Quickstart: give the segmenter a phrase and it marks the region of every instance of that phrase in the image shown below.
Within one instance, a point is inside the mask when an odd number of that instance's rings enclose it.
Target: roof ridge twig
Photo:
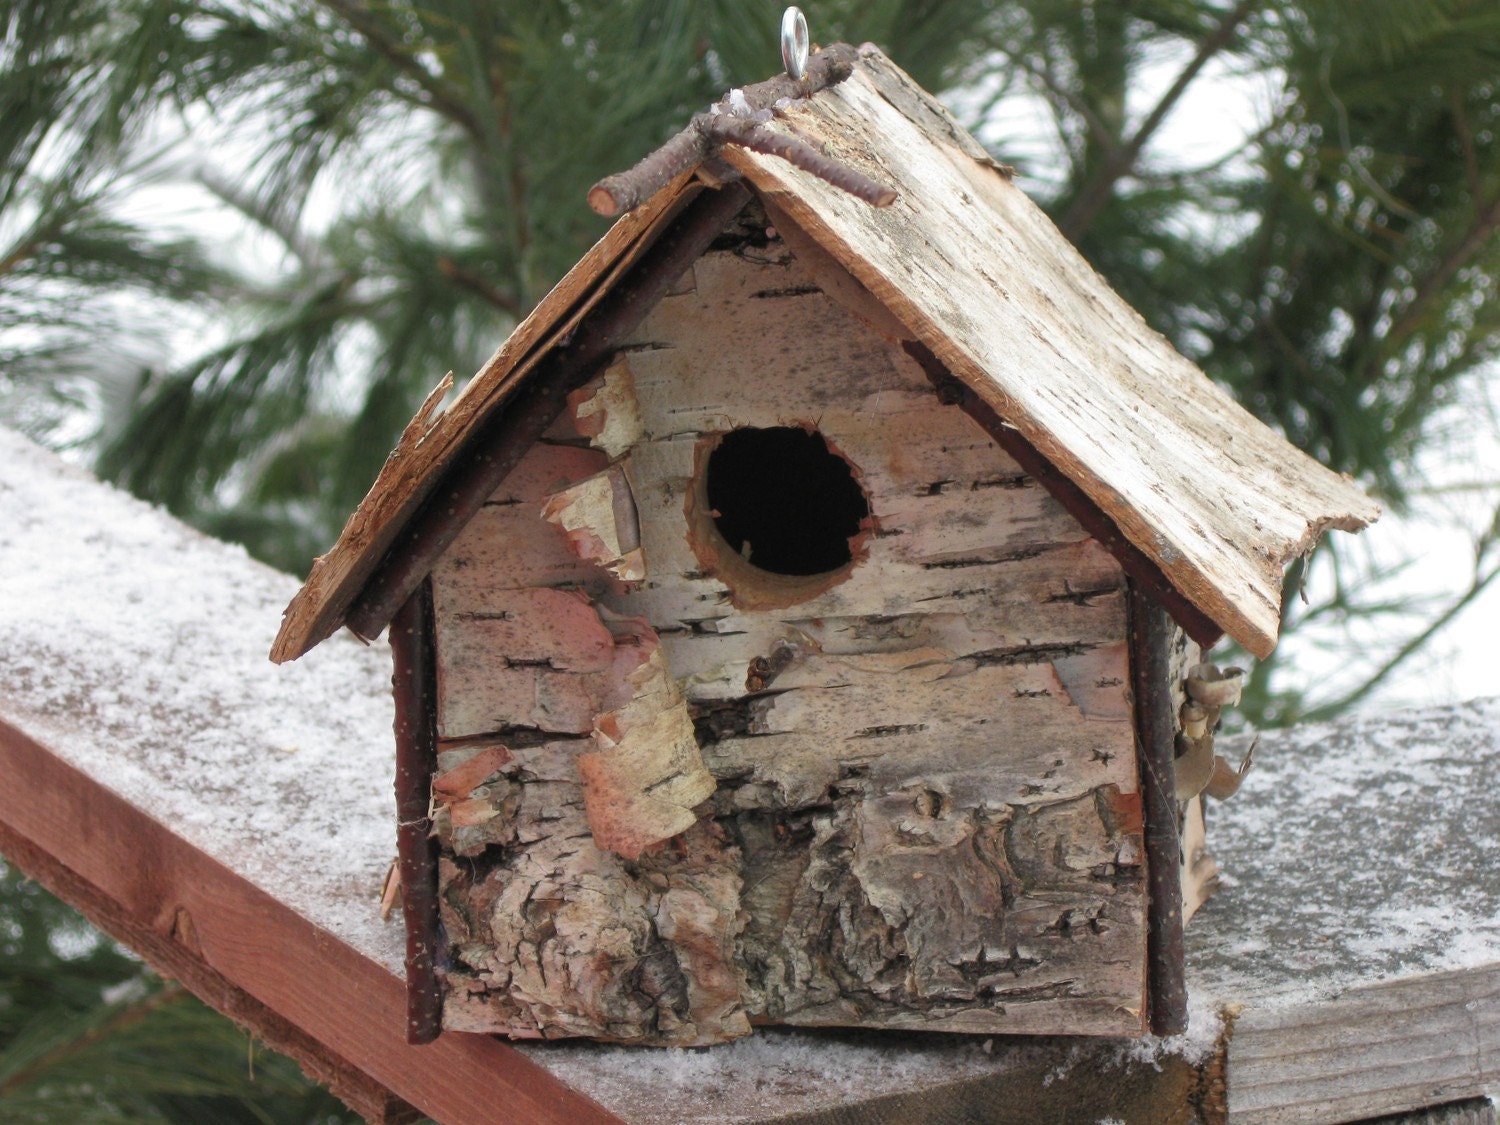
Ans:
[[[744,101],[726,96],[724,103],[735,106],[729,113],[706,111],[695,114],[685,128],[630,169],[601,179],[588,191],[588,204],[599,214],[612,217],[634,209],[677,176],[712,157],[726,142],[778,156],[876,206],[886,206],[895,199],[895,192],[827,156],[795,137],[784,137],[764,128],[753,116],[772,109],[783,99],[803,98],[844,81],[851,75],[858,56],[855,47],[840,43],[823,48],[810,60],[806,77],[797,81],[784,73],[738,90]]]
[[[875,207],[887,207],[899,197],[895,190],[828,156],[797,136],[775,133],[753,118],[719,115],[714,117],[705,130],[711,139],[720,143],[734,143],[750,150],[778,157]]]

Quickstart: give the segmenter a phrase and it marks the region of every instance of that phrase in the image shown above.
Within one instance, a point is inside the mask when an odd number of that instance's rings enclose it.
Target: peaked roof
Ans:
[[[1191,605],[1258,657],[1274,648],[1279,627],[1282,570],[1330,528],[1356,531],[1376,519],[1380,509],[1353,481],[1316,463],[1244,410],[1116,295],[984,150],[932,99],[878,51],[866,47],[847,80],[780,108],[770,129],[794,132],[842,163],[898,190],[895,204],[878,209],[783,161],[729,144],[721,154],[776,213],[822,247],[965,385],[1088,497]],[[666,227],[700,185],[684,174],[616,224],[525,321],[447,411],[430,421],[435,402],[425,404],[332,551],[318,559],[306,585],[289,607],[272,658],[293,659],[338,628],[346,610],[468,435],[506,400],[552,341],[558,340]]]

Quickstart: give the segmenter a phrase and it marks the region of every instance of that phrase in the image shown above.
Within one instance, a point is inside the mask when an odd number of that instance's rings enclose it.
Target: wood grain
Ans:
[[[892,208],[876,209],[774,157],[732,146],[728,158],[767,200],[777,223],[822,246],[874,299],[870,323],[895,318],[1050,464],[1078,487],[1189,604],[1259,656],[1273,648],[1279,624],[1281,569],[1329,527],[1357,530],[1378,516],[1378,509],[1353,483],[1324,470],[1247,414],[1156,334],[1106,286],[999,168],[935,103],[877,51],[864,49],[851,80],[798,102],[772,127],[811,140],[835,159],[896,187],[902,197]],[[292,659],[336,629],[386,553],[459,453],[519,389],[550,346],[559,346],[670,224],[697,188],[686,173],[619,222],[525,321],[449,410],[434,421],[424,412],[289,611],[273,658]],[[779,361],[796,366],[809,337],[787,338]],[[385,624],[382,615],[365,612],[364,631]]]
[[[1500,1078],[1500,964],[1481,969],[1434,974],[1362,988],[1323,1003],[1270,1009],[1247,1008],[1235,1022],[1230,1061],[1230,1111],[1233,1122],[1251,1125],[1273,1122],[1289,1125],[1358,1119],[1441,1104],[1492,1092]]]
[[[447,737],[598,729],[611,708],[587,677],[608,677],[608,644],[562,623],[574,612],[527,618],[517,600],[566,599],[579,615],[648,622],[698,719],[705,760],[718,782],[699,827],[640,860],[688,863],[733,879],[742,921],[725,930],[726,900],[698,889],[707,934],[731,934],[735,1012],[758,1021],[956,1030],[1138,1034],[1144,1019],[1145,896],[1122,576],[1118,563],[970,419],[941,405],[919,365],[827,295],[782,242],[767,237],[751,216],[737,226],[741,244],[707,254],[643,322],[606,378],[573,399],[577,430],[592,438],[607,433],[637,506],[645,576],[636,583],[585,578],[546,565],[548,589],[523,590],[522,553],[535,559],[543,506],[534,498],[505,506],[505,523],[467,532],[437,569],[444,715],[472,708],[473,719],[444,725]],[[692,1043],[743,1033],[724,1018],[687,1017],[694,1003],[639,986],[666,967],[715,996],[723,969],[648,940],[639,924],[661,894],[601,851],[580,849],[578,778],[587,794],[592,758],[574,742],[552,742],[542,771],[523,747],[471,807],[452,805],[449,845],[466,863],[444,866],[446,925],[466,966],[450,979],[447,1026],[546,1036],[587,1034],[629,1042]],[[852,469],[871,510],[853,565],[780,610],[740,604],[744,568],[721,570],[703,544],[717,533],[695,505],[706,447],[732,428],[813,426]],[[584,965],[582,946],[518,909],[538,901],[622,942],[602,964]],[[569,715],[537,707],[565,679],[580,689]],[[796,341],[796,361],[784,364],[779,341]],[[769,681],[751,674],[785,653]],[[609,408],[628,421],[609,431]]]

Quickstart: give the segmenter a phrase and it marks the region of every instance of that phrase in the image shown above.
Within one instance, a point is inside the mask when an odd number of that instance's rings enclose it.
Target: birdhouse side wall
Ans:
[[[708,1043],[745,1034],[757,1022],[1054,1034],[1138,1034],[1144,1005],[1146,908],[1122,573],[1116,561],[960,411],[944,405],[899,344],[900,328],[861,305],[828,266],[750,223],[693,267],[471,524],[434,571],[440,751],[435,793],[448,958],[445,1026],[466,1030],[668,1044]],[[773,428],[816,434],[846,464],[866,503],[844,567],[807,577],[759,573],[754,544],[730,545],[705,494],[704,474],[724,434]]]

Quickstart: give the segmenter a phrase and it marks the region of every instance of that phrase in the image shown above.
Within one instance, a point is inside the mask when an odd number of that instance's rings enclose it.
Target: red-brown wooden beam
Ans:
[[[0,724],[0,818],[0,849],[16,866],[216,1009],[245,1025],[272,1047],[289,1054],[353,1108],[372,1121],[406,1121],[420,1112],[448,1125],[496,1125],[519,1122],[571,1125],[619,1125],[621,1120],[496,1038],[454,1033],[422,1047],[406,1043],[406,991],[400,978],[319,927],[8,724]]]

